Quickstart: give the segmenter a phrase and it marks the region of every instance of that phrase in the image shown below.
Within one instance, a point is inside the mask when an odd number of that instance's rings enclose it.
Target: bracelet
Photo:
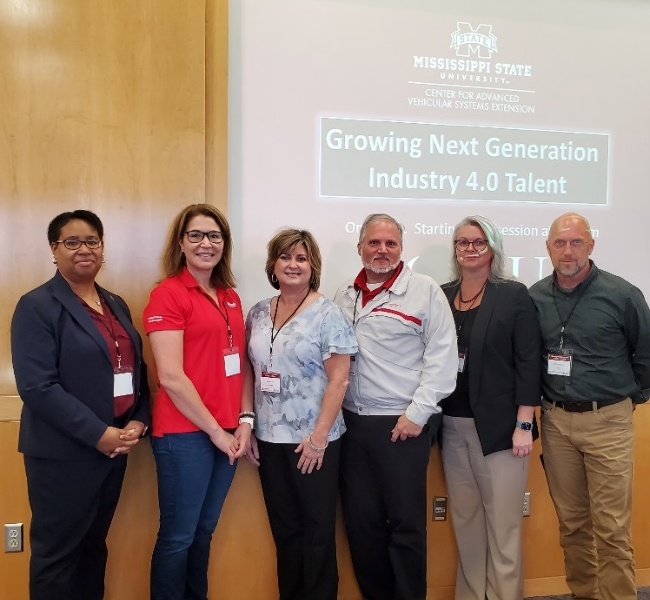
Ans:
[[[255,418],[255,413],[250,411],[243,411],[239,413],[239,417],[248,417]]]
[[[307,444],[311,450],[318,452],[322,452],[327,448],[329,444],[328,440],[326,441],[325,446],[321,447],[316,447],[312,442],[312,434],[310,434],[307,439]]]
[[[238,421],[241,426],[242,423],[246,423],[249,424],[253,429],[254,427],[254,418],[251,416],[240,416]]]

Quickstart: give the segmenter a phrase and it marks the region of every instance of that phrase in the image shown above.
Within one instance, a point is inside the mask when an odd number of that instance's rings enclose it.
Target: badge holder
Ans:
[[[265,371],[261,373],[261,391],[264,392],[276,394],[280,393],[281,389],[281,378],[279,373],[269,371]]]
[[[549,375],[570,376],[572,368],[572,360],[573,350],[565,348],[561,348],[559,349],[552,349],[548,351],[548,363],[547,372]]]
[[[133,379],[133,370],[130,368],[123,368],[119,367],[114,370],[114,397],[126,396],[134,394]]]
[[[237,375],[241,372],[241,363],[238,348],[236,347],[231,347],[223,351],[224,357],[224,361],[225,371],[226,377]]]

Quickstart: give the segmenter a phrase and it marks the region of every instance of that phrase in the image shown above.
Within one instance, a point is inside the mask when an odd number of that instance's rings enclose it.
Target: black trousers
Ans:
[[[341,440],[330,443],[325,452],[321,469],[304,475],[296,468],[300,455],[295,453],[296,444],[281,444],[258,441],[260,460],[259,470],[263,493],[276,549],[278,586],[281,600],[337,600],[338,576],[336,553],[335,529],[339,463]]]
[[[340,474],[342,504],[354,571],[365,600],[425,600],[427,591],[427,539],[426,534],[427,512],[427,471],[432,439],[440,420],[439,415],[434,415],[419,437],[391,443],[391,431],[397,422],[398,416],[360,416],[344,409],[347,432],[343,437]]]
[[[24,457],[30,503],[32,514],[30,533],[31,556],[30,561],[30,600],[101,600],[104,596],[104,580],[107,558],[106,538],[119,498],[127,462],[127,456],[120,456],[110,459],[98,453],[97,459],[74,461]]]

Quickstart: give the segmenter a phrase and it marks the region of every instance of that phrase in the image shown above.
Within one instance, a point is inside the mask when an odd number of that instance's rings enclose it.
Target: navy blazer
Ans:
[[[541,338],[539,320],[526,286],[516,281],[506,281],[496,284],[488,282],[472,328],[467,356],[468,366],[470,404],[484,455],[512,448],[512,439],[519,405],[536,406],[541,403],[540,372]],[[451,306],[458,290],[459,281],[442,285]],[[538,436],[537,425],[534,421],[534,439]],[[441,405],[444,413],[444,400]]]
[[[31,457],[74,460],[98,457],[96,444],[114,419],[114,370],[106,342],[82,304],[58,270],[52,279],[23,296],[18,302],[11,324],[11,342],[13,366],[19,394],[24,403],[19,434],[19,451]],[[134,377],[135,403],[124,421],[137,420],[150,425],[149,391],[146,366],[142,358],[142,341],[132,322],[128,307],[121,298],[96,285],[98,292],[131,337],[135,352]]]

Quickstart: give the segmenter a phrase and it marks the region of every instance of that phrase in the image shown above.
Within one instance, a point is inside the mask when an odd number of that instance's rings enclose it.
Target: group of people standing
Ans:
[[[150,431],[158,479],[160,525],[151,563],[151,600],[206,600],[210,543],[240,456],[257,465],[277,556],[280,600],[336,600],[338,585],[334,520],[339,489],[354,571],[365,600],[425,600],[427,592],[427,470],[431,446],[439,438],[459,556],[456,600],[520,600],[523,596],[522,505],[533,442],[539,433],[534,411],[541,403],[541,431],[548,485],[558,516],[568,584],[576,599],[636,599],[630,529],[634,406],[650,396],[650,311],[638,288],[596,267],[589,257],[595,245],[587,220],[573,213],[554,220],[546,244],[555,272],[529,289],[506,274],[504,249],[498,227],[482,216],[466,217],[455,228],[451,246],[453,281],[440,287],[428,276],[414,272],[402,261],[403,227],[389,214],[370,214],[361,227],[357,249],[363,266],[356,277],[339,288],[332,302],[319,293],[322,259],[314,236],[306,230],[282,229],[267,244],[266,277],[278,294],[255,304],[245,319],[231,267],[232,237],[226,217],[215,207],[202,203],[184,208],[172,223],[163,258],[165,277],[153,290],[142,319],[153,351],[159,386],[150,418],[149,393],[141,343],[123,299],[95,283],[103,261],[104,228],[96,214],[83,210],[60,214],[49,224],[48,239],[57,270],[53,279],[22,297],[15,310],[11,331],[14,372],[24,406],[18,448],[24,454],[31,513],[30,600],[99,600],[103,597],[107,534],[119,497],[129,450]]]

